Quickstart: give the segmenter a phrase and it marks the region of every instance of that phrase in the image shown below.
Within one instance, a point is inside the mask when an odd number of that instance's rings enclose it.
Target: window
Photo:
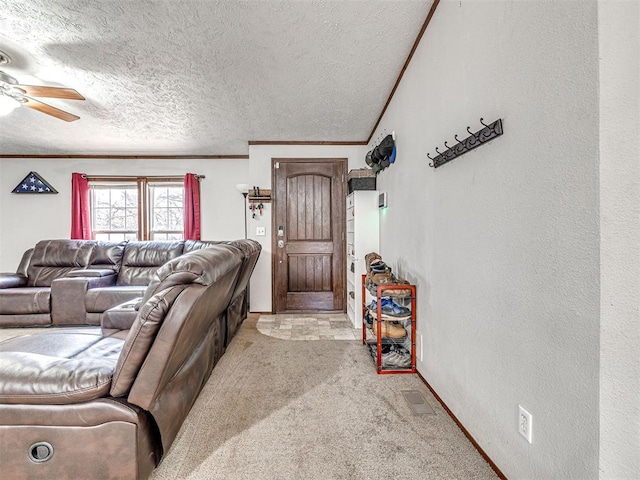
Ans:
[[[149,185],[149,197],[151,201],[149,205],[150,211],[150,240],[179,240],[183,239],[184,223],[184,188],[182,184],[168,183],[154,183]]]
[[[91,209],[91,224],[94,239],[109,241],[136,240],[181,240],[184,236],[184,189],[181,177],[154,178],[150,177],[133,177],[129,178],[119,177],[89,177]]]
[[[138,239],[139,214],[138,207],[138,190],[136,184],[110,184],[106,183],[94,184],[90,183],[92,223],[92,230],[94,239],[99,240],[111,241],[134,240]]]

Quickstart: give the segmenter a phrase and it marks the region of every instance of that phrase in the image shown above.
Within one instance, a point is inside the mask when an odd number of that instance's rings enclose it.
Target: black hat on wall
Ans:
[[[395,159],[394,151],[395,149],[395,143],[392,135],[389,134],[375,147],[366,154],[365,161],[373,169],[376,174],[389,166]]]

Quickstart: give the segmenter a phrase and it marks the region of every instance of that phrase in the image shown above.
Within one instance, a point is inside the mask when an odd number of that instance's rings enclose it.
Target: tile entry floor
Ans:
[[[362,338],[362,330],[354,329],[346,314],[340,314],[332,313],[328,314],[314,313],[312,314],[293,314],[261,315],[257,323],[257,330],[265,335],[284,340],[357,340]]]

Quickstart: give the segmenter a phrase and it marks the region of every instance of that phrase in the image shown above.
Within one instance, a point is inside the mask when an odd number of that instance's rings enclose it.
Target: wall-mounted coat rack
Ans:
[[[255,186],[253,188],[249,189],[248,194],[248,201],[255,203],[259,202],[266,203],[271,203],[271,189],[261,189]]]
[[[435,149],[438,155],[432,158],[428,153],[427,156],[431,161],[428,166],[436,168],[458,157],[503,134],[502,119],[499,119],[488,125],[484,123],[483,118],[480,118],[480,123],[485,127],[473,134],[468,125],[467,132],[471,135],[464,140],[460,140],[456,134],[454,137],[457,143],[449,147],[448,142],[444,141],[445,150],[441,152],[437,147]]]
[[[265,208],[265,203],[271,203],[271,190],[263,189],[255,186],[251,189],[249,189],[247,198],[249,202],[249,209],[252,213],[252,218],[255,219],[262,216]]]

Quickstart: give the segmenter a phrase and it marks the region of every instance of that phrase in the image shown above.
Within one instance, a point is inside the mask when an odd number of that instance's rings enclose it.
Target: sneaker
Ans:
[[[370,267],[371,263],[377,260],[381,260],[381,256],[377,253],[375,252],[371,252],[365,255],[365,261],[367,273],[371,271]]]
[[[405,329],[402,325],[389,321],[380,321],[380,328],[382,337],[393,338],[402,338],[407,336],[407,333]],[[372,331],[375,337],[378,335],[378,324],[374,321],[372,325]]]
[[[367,327],[370,329],[373,329],[373,324],[374,320],[369,311],[367,310],[365,313],[364,319]]]
[[[411,368],[411,355],[409,351],[401,346],[397,345],[382,345],[381,350],[381,367],[386,368],[392,367],[399,368]],[[369,345],[371,355],[375,363],[377,364],[377,346],[374,344]]]
[[[384,320],[405,320],[411,318],[411,311],[410,309],[399,305],[389,298],[381,298],[381,318]],[[377,303],[374,299],[368,307],[374,317],[377,317]]]
[[[381,363],[382,367],[411,368],[411,356],[409,351],[402,347],[398,345],[391,345],[387,353],[382,352],[381,358],[382,362]]]
[[[407,281],[402,279],[398,279],[395,275],[390,272],[385,273],[373,274],[372,273],[371,278],[372,283],[377,286],[381,286],[385,287],[388,286],[409,285]],[[407,289],[388,289],[384,291],[384,296],[397,296],[402,297],[411,295],[411,290]]]
[[[374,261],[369,265],[369,269],[373,274],[384,273],[390,273],[391,269],[386,265],[386,263],[379,259]]]

